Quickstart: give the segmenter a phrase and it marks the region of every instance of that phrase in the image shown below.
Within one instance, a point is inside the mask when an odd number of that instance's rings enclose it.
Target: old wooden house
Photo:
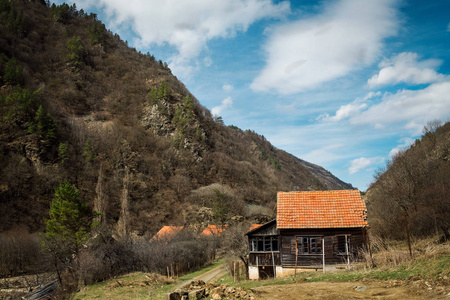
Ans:
[[[270,277],[282,277],[307,268],[321,269],[328,268],[341,264],[348,264],[357,258],[359,249],[366,245],[367,216],[365,203],[362,199],[358,190],[337,190],[335,191],[281,192],[277,194],[277,215],[276,219],[248,232],[249,252],[249,279],[256,279]]]

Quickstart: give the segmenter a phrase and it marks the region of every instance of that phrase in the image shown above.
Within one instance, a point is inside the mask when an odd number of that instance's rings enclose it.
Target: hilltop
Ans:
[[[43,231],[43,218],[47,216],[54,189],[65,178],[80,189],[82,195],[94,209],[100,212],[102,224],[110,227],[121,235],[155,233],[162,224],[190,224],[210,222],[219,211],[228,221],[245,219],[260,222],[273,218],[277,191],[340,189],[352,188],[321,167],[301,160],[275,147],[261,135],[249,130],[244,131],[234,126],[225,126],[222,118],[212,116],[172,73],[167,64],[149,53],[143,54],[130,47],[116,34],[108,30],[96,16],[66,4],[49,6],[45,1],[16,1],[0,0],[0,169],[2,180],[0,187],[0,206],[3,213],[0,223],[0,232],[20,227],[32,231]]]

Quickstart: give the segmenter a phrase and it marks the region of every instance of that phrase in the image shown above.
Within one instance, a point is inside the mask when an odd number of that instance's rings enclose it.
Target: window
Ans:
[[[252,237],[251,240],[251,251],[278,251],[278,237],[276,236],[262,236],[260,237]]]
[[[350,240],[349,236],[345,235],[340,235],[342,236],[337,236],[337,247],[338,253],[343,254],[347,253],[347,249],[349,252],[350,248]]]
[[[322,239],[319,237],[296,237],[297,240],[298,254],[321,254],[322,252]]]

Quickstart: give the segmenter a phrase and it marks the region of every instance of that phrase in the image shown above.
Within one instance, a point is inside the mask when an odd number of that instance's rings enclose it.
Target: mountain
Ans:
[[[83,196],[101,214],[101,222],[124,235],[154,233],[163,224],[192,224],[217,220],[218,211],[229,220],[245,219],[263,221],[273,217],[277,191],[336,189],[348,189],[353,187],[343,182],[321,167],[301,160],[273,146],[262,136],[252,131],[244,131],[234,126],[225,126],[220,117],[213,117],[171,72],[167,65],[150,54],[143,54],[130,47],[117,35],[106,29],[94,14],[87,14],[67,4],[49,6],[45,1],[18,1],[0,0],[0,173],[0,207],[3,214],[0,220],[0,232],[22,226],[32,231],[43,230],[43,218],[47,216],[54,189],[60,181],[67,180],[78,188]]]

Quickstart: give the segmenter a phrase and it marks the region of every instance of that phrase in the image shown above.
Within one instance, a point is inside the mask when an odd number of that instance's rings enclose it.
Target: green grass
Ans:
[[[176,279],[173,283],[167,284],[159,284],[145,285],[144,282],[148,281],[147,274],[140,272],[132,273],[109,280],[91,285],[85,288],[74,295],[72,299],[79,300],[104,299],[119,299],[123,300],[140,299],[151,299],[160,300],[165,299],[165,295],[176,288],[177,286],[185,281],[190,280],[214,268],[223,264],[224,260],[219,260],[208,266],[197,271],[182,276]],[[117,282],[119,282],[124,286],[118,286]]]
[[[328,281],[344,282],[366,280],[397,280],[422,279],[433,280],[450,276],[450,254],[443,254],[438,256],[424,256],[395,267],[381,267],[372,269],[356,270],[331,271],[326,273],[318,272],[308,272],[300,273],[295,276],[283,278],[254,281],[244,280],[240,282],[233,282],[233,279],[228,273],[215,282],[221,284],[227,284],[231,286],[238,286],[247,289],[270,285],[282,285],[303,282]],[[192,279],[224,263],[224,261],[220,260],[198,271],[184,275],[176,279],[173,283],[147,286],[137,285],[127,285],[127,283],[135,283],[144,282],[147,278],[145,273],[132,273],[110,280],[89,286],[74,295],[73,299],[83,300],[98,299],[151,299],[160,300],[165,299],[165,295],[184,282]],[[122,282],[124,286],[118,286],[114,284],[118,281]]]
[[[308,281],[321,281],[325,280],[334,281],[352,281],[365,279],[390,280],[394,279],[403,280],[413,279],[418,277],[426,279],[437,279],[444,276],[449,276],[450,270],[450,255],[435,257],[425,257],[417,259],[405,264],[395,267],[384,267],[355,271],[344,271],[344,272],[324,274],[312,276]]]
[[[262,286],[292,284],[290,283],[303,282],[330,281],[340,282],[359,281],[364,279],[381,280],[405,280],[422,278],[431,280],[450,276],[450,255],[445,255],[434,257],[423,257],[412,261],[403,265],[395,267],[383,267],[371,269],[359,270],[344,270],[325,273],[319,272],[304,272],[292,277],[273,279],[250,281],[233,282],[233,278],[228,274],[219,279],[217,283],[225,283],[231,286],[239,286],[248,289]]]

